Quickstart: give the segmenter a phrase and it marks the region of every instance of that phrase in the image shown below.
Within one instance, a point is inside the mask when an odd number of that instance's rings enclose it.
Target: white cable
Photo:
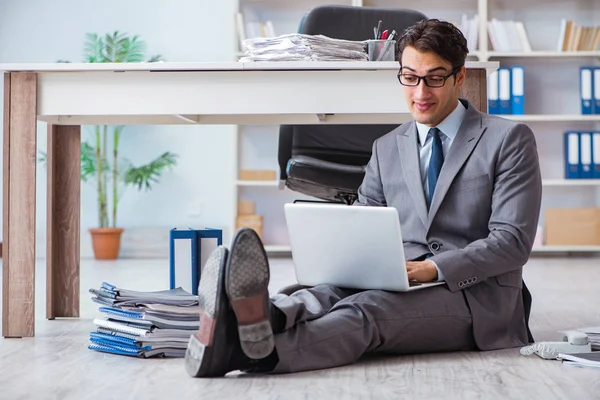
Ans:
[[[535,344],[521,348],[519,352],[523,355],[530,355],[536,353],[541,357],[545,359],[557,359],[559,352],[558,350],[552,347],[548,346],[543,343],[535,343]]]

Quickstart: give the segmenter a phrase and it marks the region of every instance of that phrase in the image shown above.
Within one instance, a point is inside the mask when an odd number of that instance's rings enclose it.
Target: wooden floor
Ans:
[[[0,399],[264,399],[401,399],[600,399],[600,370],[586,369],[564,366],[556,361],[546,361],[534,356],[521,356],[518,349],[488,352],[470,352],[379,358],[360,362],[355,365],[327,370],[286,375],[268,376],[236,374],[220,379],[192,379],[185,371],[182,359],[137,359],[94,352],[87,349],[88,335],[93,328],[92,319],[99,314],[87,291],[105,280],[124,287],[141,290],[158,290],[168,287],[168,260],[122,260],[115,262],[82,261],[81,319],[44,320],[45,263],[41,259],[36,266],[36,338],[0,339]],[[537,340],[557,340],[558,330],[600,324],[600,260],[596,258],[533,258],[525,268],[525,278],[534,296],[531,325]],[[286,258],[272,259],[272,290],[294,282],[291,260]]]

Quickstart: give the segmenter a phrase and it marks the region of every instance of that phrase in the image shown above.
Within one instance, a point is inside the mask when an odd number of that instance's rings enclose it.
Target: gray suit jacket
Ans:
[[[529,258],[538,222],[542,194],[540,170],[534,134],[528,126],[480,112],[469,102],[461,99],[468,111],[444,161],[430,209],[428,211],[420,174],[416,124],[412,120],[375,141],[363,183],[359,189],[357,205],[394,207],[398,210],[407,261],[418,259],[429,253],[444,275],[450,291],[463,291],[472,314],[474,338],[478,347],[483,350],[520,346],[528,342],[522,295],[522,267]]]

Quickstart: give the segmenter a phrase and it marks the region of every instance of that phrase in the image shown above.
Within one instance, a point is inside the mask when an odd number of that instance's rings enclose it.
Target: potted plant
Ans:
[[[165,169],[173,167],[176,163],[177,155],[167,151],[145,165],[135,166],[128,160],[120,157],[119,146],[124,126],[94,126],[94,142],[81,142],[81,178],[83,182],[89,182],[95,185],[97,192],[98,227],[89,229],[91,233],[95,259],[117,259],[120,249],[121,235],[125,229],[117,225],[117,214],[120,197],[124,189],[129,185],[141,190],[151,190],[153,184],[158,183]],[[143,62],[146,44],[136,36],[131,37],[117,31],[102,37],[95,34],[86,34],[84,53],[84,62],[100,63]],[[154,62],[161,60],[161,56],[153,56],[147,62]],[[42,162],[46,156],[42,154]]]

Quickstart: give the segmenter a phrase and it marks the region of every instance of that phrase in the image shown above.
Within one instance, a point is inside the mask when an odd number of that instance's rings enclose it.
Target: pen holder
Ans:
[[[395,61],[395,54],[396,40],[376,40],[366,40],[367,45],[368,61]]]

